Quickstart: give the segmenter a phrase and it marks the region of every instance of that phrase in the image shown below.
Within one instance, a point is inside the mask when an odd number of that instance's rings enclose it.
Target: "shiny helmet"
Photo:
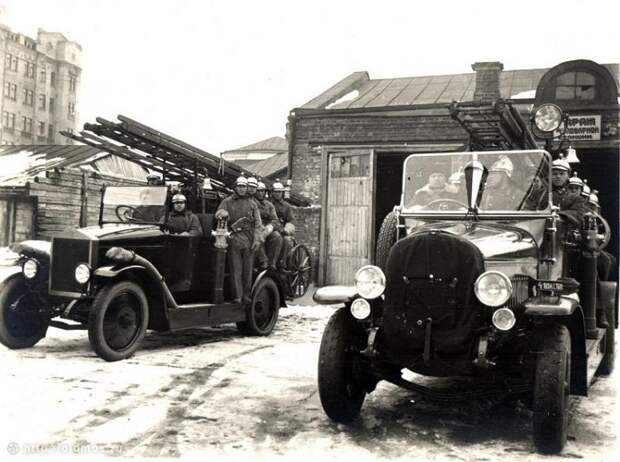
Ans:
[[[511,179],[514,169],[514,167],[512,162],[509,158],[505,156],[501,156],[497,161],[493,163],[493,164],[489,170],[489,172],[498,171],[504,172]]]
[[[275,192],[284,192],[284,190],[285,190],[283,185],[278,178],[272,185],[272,191]]]
[[[574,172],[572,177],[569,178],[568,185],[573,185],[581,187],[583,187],[584,183],[582,179],[577,176],[577,172]]]
[[[249,177],[247,180],[247,186],[250,187],[258,187],[258,180],[254,177]]]
[[[184,194],[178,193],[173,195],[172,200],[171,199],[172,204],[179,203],[186,203],[187,201],[186,197]]]
[[[552,163],[552,169],[555,170],[555,169],[570,172],[571,170],[570,164],[568,162],[561,154],[558,159],[554,160]]]

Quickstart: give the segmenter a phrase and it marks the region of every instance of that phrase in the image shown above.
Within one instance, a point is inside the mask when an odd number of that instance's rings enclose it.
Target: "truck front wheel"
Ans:
[[[49,323],[49,317],[40,311],[37,306],[32,294],[29,290],[23,278],[20,274],[9,278],[0,284],[0,342],[10,349],[20,349],[32,347],[45,336]]]
[[[91,346],[98,356],[107,361],[118,361],[132,356],[138,348],[144,337],[148,324],[149,315],[147,299],[142,288],[132,281],[124,281],[106,285],[99,291],[92,304],[88,321],[88,335]]]
[[[359,414],[366,395],[366,390],[361,382],[356,379],[355,372],[357,359],[353,350],[354,345],[352,322],[348,315],[346,308],[341,308],[332,315],[323,333],[319,353],[318,376],[318,387],[320,400],[325,413],[334,421],[340,423],[349,423]]]
[[[549,454],[558,453],[563,449],[567,438],[568,414],[570,390],[571,354],[571,342],[570,333],[565,325],[553,324],[546,332],[537,356],[534,382],[533,401],[533,418],[534,442],[539,452]]]

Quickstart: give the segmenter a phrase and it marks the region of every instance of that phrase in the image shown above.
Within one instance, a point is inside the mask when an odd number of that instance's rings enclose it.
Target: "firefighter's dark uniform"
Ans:
[[[236,221],[244,217],[248,218],[248,224],[237,229],[231,229],[231,234],[229,241],[228,255],[234,298],[246,302],[250,301],[251,292],[253,261],[254,255],[253,246],[260,241],[261,218],[255,201],[248,196],[242,198],[235,192],[220,203],[218,209],[226,210],[229,214],[228,223],[232,227]]]
[[[277,213],[273,204],[267,200],[254,197],[261,217],[262,225],[266,226],[270,223],[273,227],[273,231],[266,237],[265,242],[256,252],[256,257],[260,268],[265,269],[268,265],[275,268],[283,245],[283,239],[281,233],[282,227],[279,221]]]
[[[272,204],[274,205],[281,228],[283,239],[282,246],[278,263],[278,266],[285,268],[287,264],[286,260],[289,253],[293,246],[293,242],[292,237],[286,234],[284,230],[285,223],[293,223],[294,217],[292,212],[292,208],[283,198],[279,200],[272,197]]]
[[[169,214],[167,224],[170,233],[175,234],[179,234],[184,232],[188,232],[190,236],[195,236],[199,237],[203,235],[203,231],[198,218],[190,211],[185,211],[180,213],[175,211],[173,211]],[[159,221],[163,223],[164,217]]]

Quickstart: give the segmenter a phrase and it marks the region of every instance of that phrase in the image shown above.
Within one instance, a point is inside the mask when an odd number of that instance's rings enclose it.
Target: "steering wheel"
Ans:
[[[606,248],[610,241],[611,235],[611,229],[608,223],[600,214],[596,212],[591,212],[595,217],[597,221],[597,228],[603,227],[602,239],[599,245],[598,250],[602,250]]]
[[[130,222],[135,221],[134,215],[136,215],[139,213],[136,208],[128,205],[118,205],[115,210],[115,213],[121,222]]]
[[[465,204],[457,200],[449,198],[440,198],[431,201],[422,208],[425,210],[431,208],[437,210],[460,210],[458,209],[468,210],[469,207]],[[448,208],[449,204],[456,205],[460,208]]]

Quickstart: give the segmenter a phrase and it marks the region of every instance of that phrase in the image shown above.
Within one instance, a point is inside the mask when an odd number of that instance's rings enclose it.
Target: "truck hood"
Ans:
[[[66,230],[56,236],[59,237],[73,239],[106,240],[114,240],[125,236],[129,237],[140,236],[142,237],[155,236],[163,234],[159,226],[155,225],[129,224],[106,224],[102,226],[94,226],[76,229]]]
[[[476,222],[472,223],[456,222],[428,223],[416,229],[414,232],[436,230],[443,231],[467,239],[479,249],[484,257],[486,270],[499,270],[510,276],[517,274],[526,274],[536,278],[538,273],[539,250],[539,244],[542,240],[544,229],[544,220],[539,220],[538,224],[534,222],[514,224]]]

